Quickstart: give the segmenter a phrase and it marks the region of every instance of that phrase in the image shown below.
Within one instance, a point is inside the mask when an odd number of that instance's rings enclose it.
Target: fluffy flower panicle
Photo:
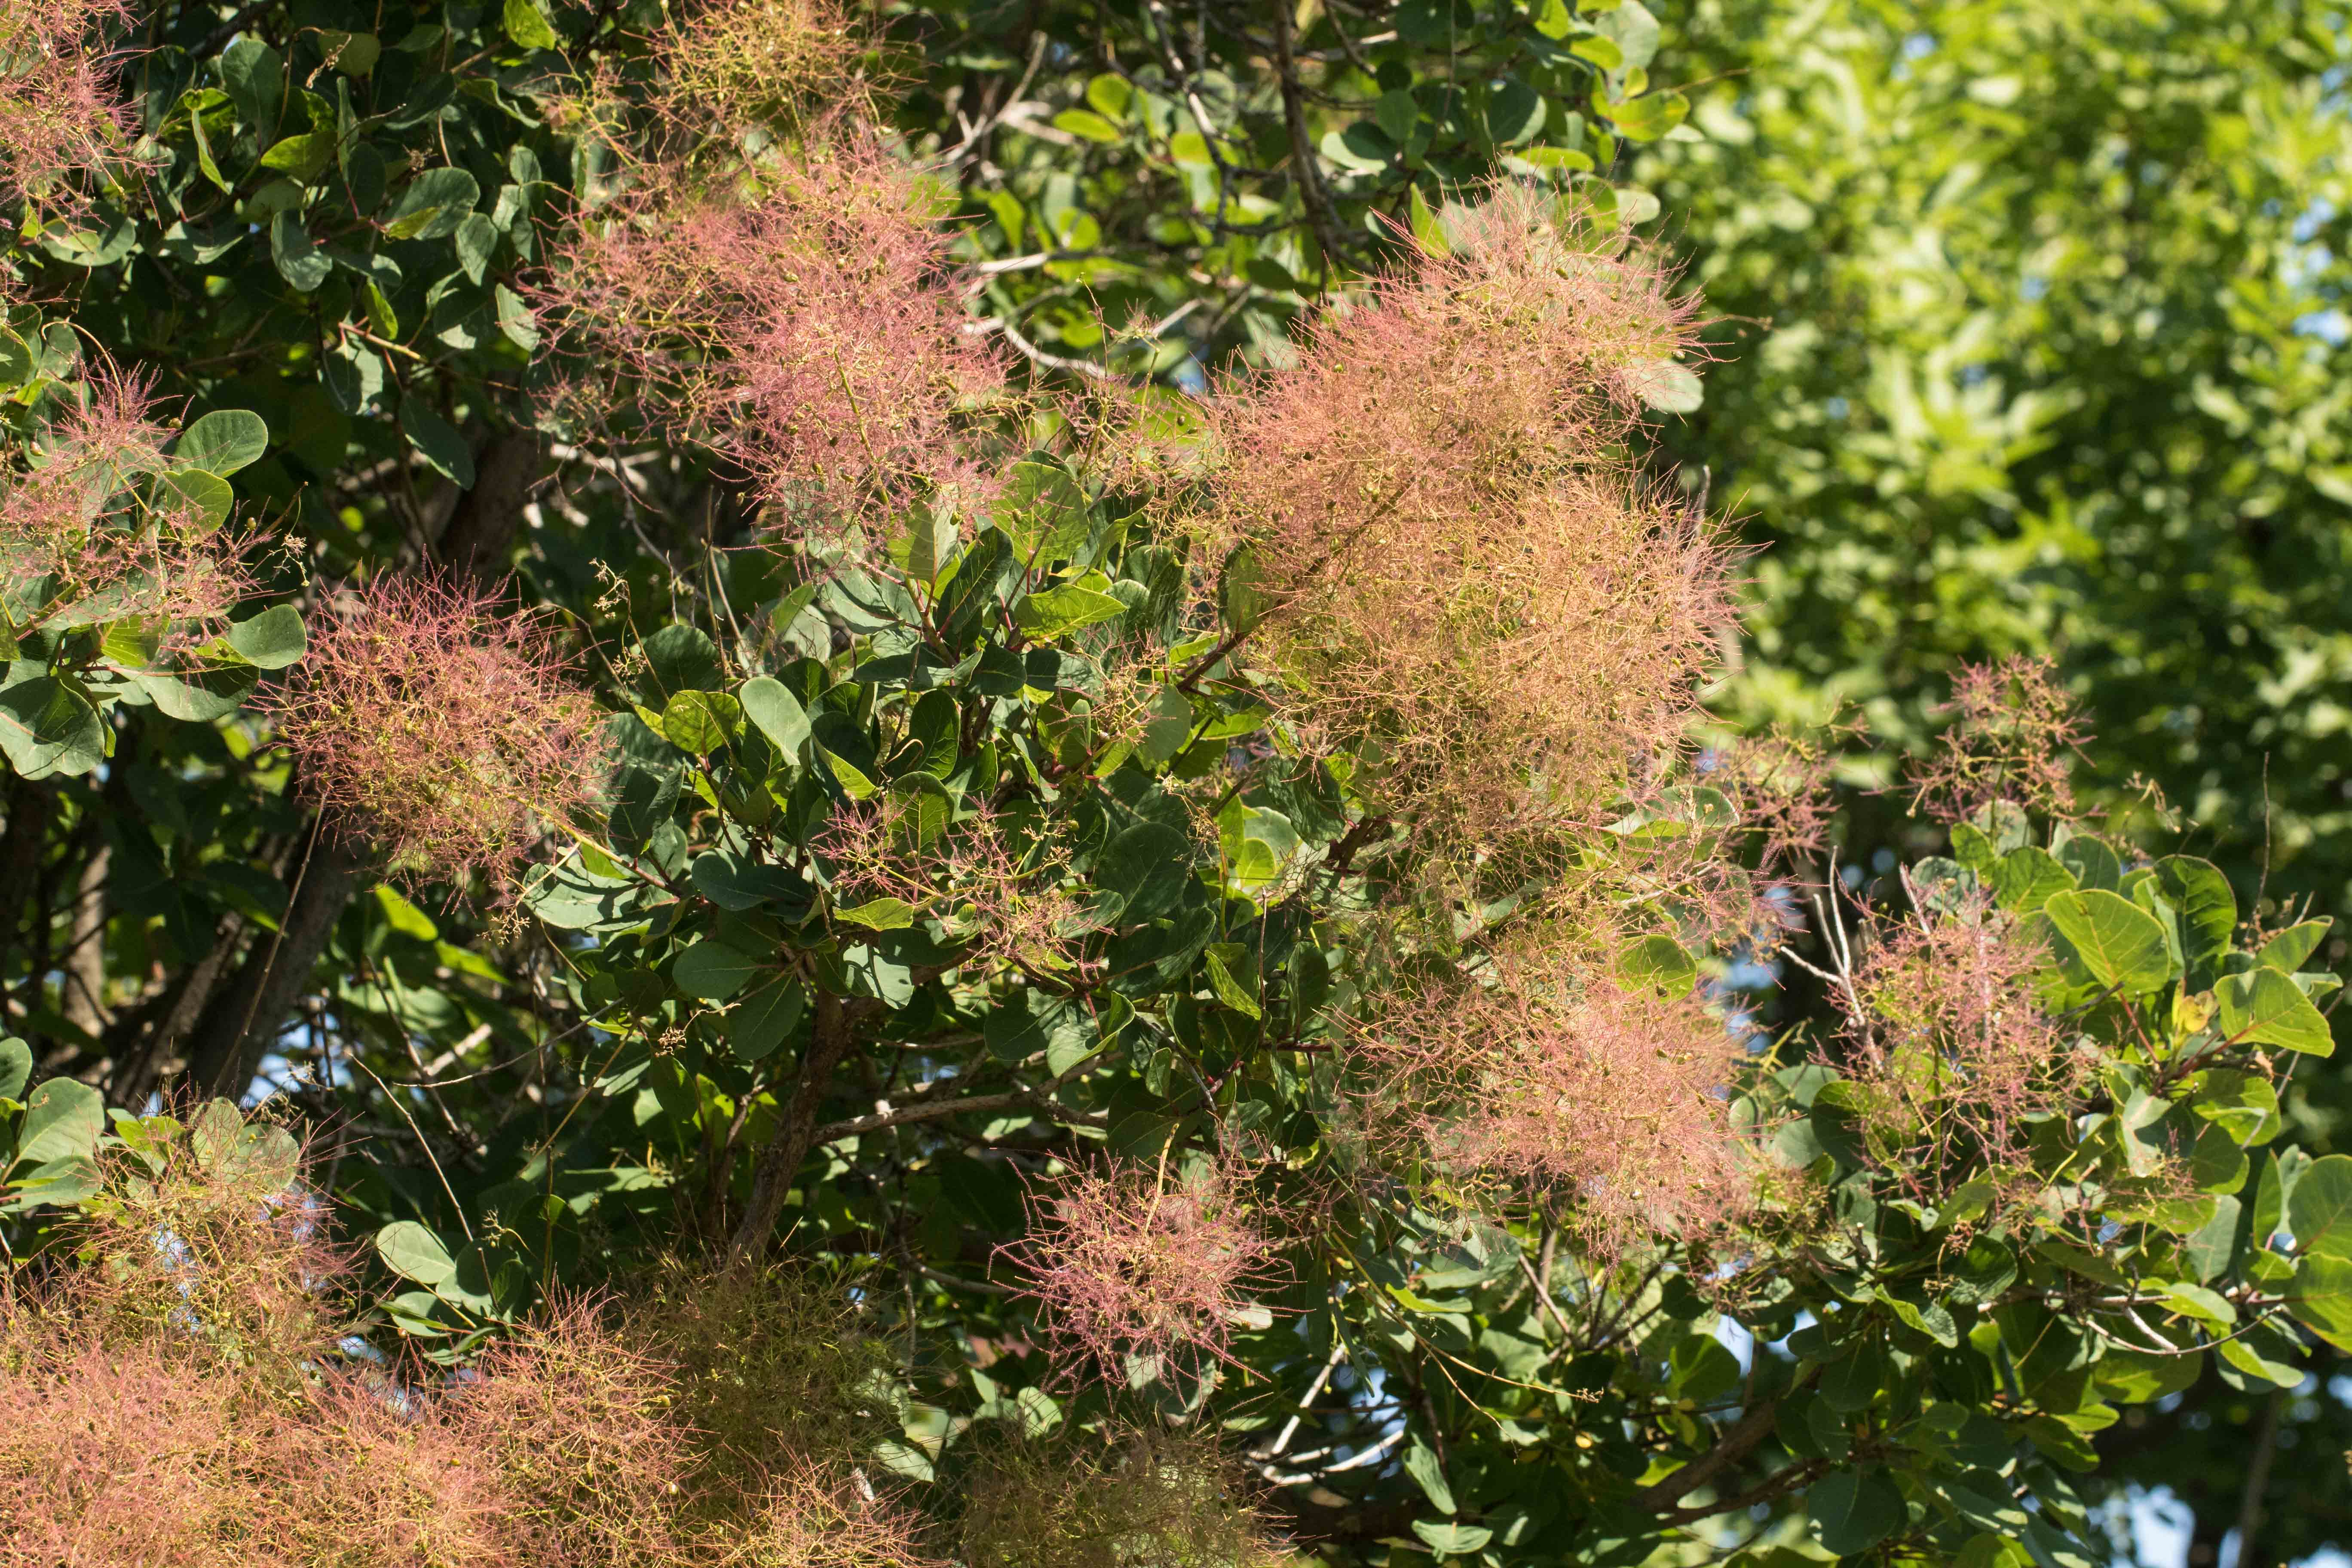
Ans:
[[[711,193],[681,204],[671,191],[620,202],[560,258],[541,305],[618,369],[626,390],[651,416],[673,421],[751,474],[789,528],[875,521],[940,492],[980,492],[981,474],[958,446],[963,416],[1003,392],[1006,374],[998,354],[964,331],[964,311],[944,279],[947,237],[933,221],[915,173],[892,162],[866,134],[845,132],[795,159],[759,170],[755,193]]]
[[[1053,1452],[1015,1445],[984,1457],[977,1468],[958,1532],[959,1557],[971,1568],[1274,1568],[1297,1559],[1273,1537],[1251,1500],[1240,1467],[1203,1436],[1139,1430],[1077,1451]]]
[[[623,1341],[595,1300],[576,1299],[561,1305],[492,1350],[478,1365],[478,1380],[462,1389],[455,1413],[519,1496],[515,1522],[545,1561],[614,1568],[662,1560],[679,1544],[669,1505],[688,1477],[695,1455],[688,1436],[666,1417],[677,1379],[672,1365]]]
[[[1692,302],[1674,297],[1664,264],[1619,237],[1562,225],[1539,191],[1505,183],[1482,205],[1448,207],[1446,246],[1417,247],[1405,266],[1377,280],[1369,295],[1313,322],[1296,364],[1229,387],[1211,417],[1228,465],[1219,482],[1221,512],[1272,562],[1310,570],[1321,558],[1350,549],[1367,528],[1450,526],[1604,459],[1639,420],[1645,398],[1682,353],[1696,348]]]
[[[1032,1200],[1029,1236],[1007,1249],[1026,1276],[1025,1292],[1039,1303],[1050,1331],[1065,1353],[1115,1366],[1126,1356],[1156,1357],[1175,1369],[1195,1372],[1226,1357],[1236,1314],[1244,1308],[1247,1291],[1269,1277],[1275,1247],[1247,1215],[1231,1182],[1213,1167],[1175,1177],[1163,1168],[1073,1173]]]
[[[169,1342],[222,1364],[246,1369],[263,1384],[287,1385],[305,1360],[323,1353],[341,1333],[337,1291],[352,1268],[350,1250],[332,1237],[327,1203],[304,1179],[305,1161],[293,1139],[280,1128],[245,1125],[231,1109],[217,1102],[194,1114],[186,1129],[106,1156],[109,1179],[105,1190],[87,1203],[77,1225],[81,1249],[100,1261],[78,1279],[73,1306],[120,1339]]]
[[[1739,814],[1744,830],[1756,843],[1757,869],[1763,878],[1804,881],[1809,865],[1824,848],[1836,807],[1832,741],[1860,734],[1858,726],[1848,725],[1823,735],[1774,732],[1738,741],[1716,753],[1715,765],[1705,773],[1705,781],[1724,790]]]
[[[835,115],[863,97],[857,74],[866,42],[844,7],[834,0],[715,0],[666,27],[654,42],[662,80],[655,111],[688,135],[740,136],[750,132],[792,134]]]
[[[1950,1162],[1976,1156],[1997,1163],[2021,1155],[2021,1119],[2070,1104],[2086,1081],[2088,1065],[2036,997],[2036,973],[2049,959],[2041,942],[1980,904],[1884,929],[1854,973],[1851,993],[1841,997],[1873,1146],[1885,1161],[1929,1174]]]
[[[2057,679],[2055,668],[2047,658],[2012,656],[1996,664],[1963,666],[1954,678],[1949,725],[1937,738],[1935,752],[1913,768],[1913,806],[1945,823],[1960,822],[1996,802],[2005,802],[2062,819],[2075,814],[2070,777],[2072,757],[2088,736],[2073,699]]]
[[[748,1522],[730,1531],[725,1551],[716,1555],[711,1568],[952,1568],[949,1563],[927,1549],[917,1515],[878,1499],[860,1470],[803,1462],[777,1478]]]
[[[898,899],[919,914],[940,920],[950,938],[969,944],[968,952],[975,963],[1002,963],[1043,971],[1067,970],[1076,961],[1076,939],[1092,924],[1079,899],[1060,879],[1067,856],[1043,842],[1025,842],[1008,822],[984,806],[967,822],[925,834],[912,808],[898,796],[867,803],[846,803],[837,807],[814,846],[834,868],[835,895],[844,908],[877,899]]]
[[[1423,249],[1358,302],[1315,323],[1297,363],[1227,387],[1211,413],[1218,449],[1207,527],[1270,607],[1257,637],[1292,696],[1298,719],[1364,759],[1363,784],[1387,811],[1476,840],[1549,822],[1585,820],[1645,783],[1659,754],[1679,745],[1727,616],[1727,553],[1700,512],[1634,474],[1620,445],[1694,339],[1691,304],[1672,295],[1663,265],[1622,239],[1560,226],[1538,194],[1504,184],[1480,207],[1450,210],[1450,246]]]
[[[119,0],[0,0],[0,196],[12,200],[50,198],[65,176],[99,164],[121,149],[129,138],[125,110],[106,80],[107,55],[93,40],[104,28],[126,20],[129,8]]]
[[[302,1198],[303,1147],[280,1128],[252,1124],[219,1101],[184,1119],[147,1118],[106,1159],[73,1249],[36,1289],[0,1292],[0,1566],[49,1568],[60,1563],[178,1564],[206,1568],[928,1568],[915,1516],[862,1483],[854,1468],[894,1409],[874,1375],[896,1362],[856,1330],[856,1309],[820,1282],[780,1272],[715,1281],[673,1268],[627,1302],[571,1299],[519,1325],[458,1377],[362,1353],[333,1326],[353,1315],[345,1256],[326,1239],[323,1207]]]
[[[23,471],[0,475],[0,568],[19,583],[47,579],[47,590],[26,627],[72,609],[87,615],[93,601],[104,604],[103,620],[143,619],[179,624],[178,642],[197,641],[193,629],[221,621],[253,592],[252,539],[230,537],[207,525],[152,480],[169,466],[162,451],[173,433],[152,418],[146,386],[136,377],[102,371],[90,376],[82,401],[52,426]]]
[[[1700,1237],[1741,1214],[1750,1197],[1749,1161],[1730,1117],[1729,1094],[1748,1049],[1743,1035],[1692,996],[1670,998],[1595,978],[1572,995],[1551,983],[1511,983],[1423,998],[1369,1030],[1360,1050],[1381,1081],[1376,1093],[1384,1107],[1402,1100],[1407,1111],[1397,1124],[1470,1182],[1495,1177],[1518,1189],[1551,1191],[1572,1200],[1572,1222],[1595,1253],[1617,1255],[1653,1233]]]
[[[319,804],[347,811],[412,875],[434,871],[459,880],[473,873],[512,874],[544,835],[588,812],[603,776],[606,750],[600,710],[564,673],[564,661],[539,620],[496,610],[488,594],[432,583],[385,578],[330,604],[314,620],[309,656],[273,703],[280,732],[295,752],[303,785]]]
[[[21,1327],[7,1336],[12,1355],[0,1362],[0,1404],[9,1414],[0,1427],[0,1566],[37,1568],[70,1562],[188,1563],[196,1568],[230,1568],[233,1556],[222,1540],[239,1501],[211,1479],[236,1458],[238,1434],[232,1418],[233,1389],[155,1350],[108,1351],[94,1345],[36,1346]]]

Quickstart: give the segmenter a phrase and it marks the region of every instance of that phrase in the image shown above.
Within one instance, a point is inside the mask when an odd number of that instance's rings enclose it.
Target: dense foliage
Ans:
[[[1699,306],[1625,226],[1651,216],[1622,142],[1697,135],[1650,73],[1660,28],[1640,5],[1087,11],[838,13],[818,5],[360,11],[311,3],[241,11],[12,6],[0,19],[8,305],[0,926],[5,1125],[5,1552],[185,1562],[1085,1563],[1642,1561],[1654,1552],[2071,1565],[2111,1552],[2097,1445],[2195,1387],[2273,1401],[2352,1330],[2352,1159],[2282,1146],[2281,1083],[2329,1047],[2322,920],[2291,923],[2210,864],[2075,801],[2071,703],[2030,659],[1960,674],[1942,737],[1880,760],[1936,837],[1855,878],[1829,837],[1839,731],[1697,744],[1740,570],[1706,495],[1645,459],[1651,419],[1699,407]],[[1747,992],[1771,964],[1816,988],[1804,1026],[1767,1029]],[[91,1489],[79,1477],[152,1462],[152,1489]]]

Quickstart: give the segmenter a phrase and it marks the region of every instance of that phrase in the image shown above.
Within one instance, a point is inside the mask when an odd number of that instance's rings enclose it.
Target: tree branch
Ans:
[[[1049,1098],[1051,1094],[1090,1065],[1103,1047],[1098,1047],[1039,1088],[925,1101],[828,1124],[813,1131],[810,1147],[817,1147],[844,1137],[963,1114],[1025,1108],[1068,1125],[1108,1125],[1108,1113],[1076,1113]]]
[[[308,988],[312,967],[329,942],[341,911],[373,866],[338,836],[333,824],[314,819],[314,841],[299,874],[278,931],[258,938],[230,984],[215,990],[190,1037],[188,1074],[201,1094],[240,1100],[258,1071],[260,1060]]]
[[[1635,1493],[1632,1506],[1653,1514],[1673,1511],[1685,1496],[1705,1485],[1748,1456],[1773,1428],[1779,1399],[1756,1405],[1721,1436],[1711,1449],[1658,1482]],[[1818,1367],[1801,1374],[1781,1398],[1804,1389],[1820,1374]],[[1727,1500],[1691,1516],[1697,1519],[1747,1504],[1738,1500]]]
[[[761,1153],[755,1166],[751,1198],[729,1245],[729,1268],[739,1270],[756,1262],[765,1251],[800,1165],[815,1143],[816,1115],[835,1070],[850,1051],[855,1017],[850,1002],[819,988],[816,992],[814,1038],[797,1073],[794,1089],[775,1133]]]
[[[2247,1464],[2236,1528],[2238,1542],[2236,1561],[2240,1568],[2258,1568],[2264,1560],[2258,1551],[2259,1533],[2266,1515],[2265,1498],[2277,1444],[2278,1430],[2286,1391],[2274,1388],[2265,1403],[2258,1423],[2252,1452]]]
[[[1806,1485],[1833,1467],[1828,1460],[1811,1460],[1785,1468],[1742,1492],[1709,1504],[1667,1510],[1658,1515],[1662,1522],[1670,1526],[1685,1525],[1725,1513],[1742,1510]]]
[[[1303,205],[1324,256],[1327,279],[1331,268],[1345,264],[1349,251],[1340,235],[1328,192],[1322,184],[1321,173],[1306,116],[1306,106],[1293,47],[1291,14],[1287,5],[1277,0],[1274,7],[1274,58]]]
[[[523,430],[499,435],[488,443],[478,459],[476,485],[462,496],[436,544],[436,555],[453,577],[479,586],[503,576],[505,558],[546,458],[541,439],[534,431]]]

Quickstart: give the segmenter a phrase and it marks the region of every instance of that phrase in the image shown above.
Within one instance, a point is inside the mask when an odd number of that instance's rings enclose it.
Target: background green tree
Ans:
[[[1954,662],[2014,651],[2052,654],[2093,721],[2082,776],[2096,797],[2126,801],[2148,780],[2197,824],[2190,842],[2226,870],[2242,895],[2344,912],[2352,862],[2345,799],[2352,747],[2337,712],[2347,660],[2346,336],[2347,122],[2338,99],[2346,47],[2340,12],[2327,6],[2180,4],[1697,5],[1668,12],[1668,54],[1691,79],[1700,141],[1660,142],[1640,164],[1674,215],[1673,238],[1719,321],[1706,406],[1664,433],[1676,457],[1713,467],[1716,489],[1758,546],[1743,668],[1722,700],[1741,724],[1816,719],[1846,705],[1880,735],[1906,741],[1935,728]],[[2352,1444],[2343,1404],[2321,1383],[2300,1395],[2251,1398],[2207,1378],[2171,1416],[2128,1423],[2102,1440],[2115,1486],[2167,1484],[2196,1506],[2195,1561],[2212,1562],[2224,1532],[2261,1521],[2239,1562],[2284,1561],[2343,1538],[2352,1503],[2339,1466],[2312,1461]],[[2331,1148],[2352,1102],[2340,1072],[2298,1072],[2289,1116],[2305,1147]],[[1857,859],[1924,841],[1894,798],[1853,801],[1848,850]]]
[[[2317,6],[1948,5],[1918,7],[1700,5],[1673,16],[1673,58],[1716,82],[1695,95],[1704,141],[1660,142],[1642,161],[1677,218],[1669,229],[1719,325],[1706,407],[1665,432],[1675,455],[1713,467],[1717,487],[1759,548],[1745,670],[1727,700],[1744,721],[1818,718],[1848,704],[1878,733],[1906,742],[1932,730],[1955,662],[2016,652],[2051,653],[2097,721],[2085,780],[2110,801],[2151,780],[2186,814],[2242,891],[2340,907],[2347,894],[2346,742],[2331,694],[2344,677],[2345,403],[2346,162],[2352,132],[2331,97],[2345,49],[2334,11]]]

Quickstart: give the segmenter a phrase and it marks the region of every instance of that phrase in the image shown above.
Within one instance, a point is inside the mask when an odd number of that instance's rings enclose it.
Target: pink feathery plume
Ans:
[[[1273,1247],[1245,1213],[1229,1180],[1213,1167],[1182,1177],[1139,1167],[1111,1172],[1073,1172],[1032,1198],[1029,1235],[1006,1249],[1027,1277],[1024,1290],[1040,1304],[1048,1329],[1064,1352],[1116,1366],[1122,1356],[1157,1357],[1178,1370],[1196,1371],[1226,1357],[1236,1314],[1246,1305],[1246,1292],[1267,1277]]]
[[[268,704],[299,761],[302,786],[315,803],[351,813],[366,834],[390,851],[395,868],[462,879],[475,871],[510,877],[542,838],[589,814],[603,779],[608,751],[601,710],[567,675],[565,661],[541,619],[496,610],[489,594],[436,583],[385,577],[330,602],[314,616],[308,656]]]
[[[707,195],[653,211],[653,195],[621,207],[559,258],[540,305],[618,367],[639,405],[740,464],[761,487],[781,526],[796,533],[830,522],[876,526],[918,499],[982,493],[983,475],[960,448],[963,416],[1003,393],[1006,372],[998,353],[966,331],[967,318],[947,280],[947,237],[932,219],[917,176],[862,135],[843,134],[762,175],[756,195]]]

